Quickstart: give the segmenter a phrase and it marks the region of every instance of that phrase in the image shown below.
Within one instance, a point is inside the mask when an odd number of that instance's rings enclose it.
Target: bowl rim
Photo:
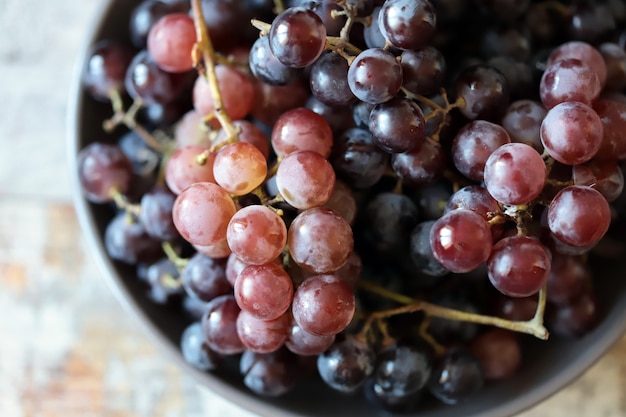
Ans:
[[[81,140],[81,119],[83,115],[84,94],[81,77],[90,47],[97,42],[105,24],[105,19],[123,0],[104,0],[93,17],[84,41],[79,49],[72,73],[72,78],[69,92],[66,118],[68,166],[72,189],[72,199],[82,234],[87,242],[87,247],[98,249],[89,251],[108,287],[122,307],[157,346],[187,375],[191,375],[200,386],[207,389],[251,413],[269,417],[282,417],[309,416],[295,411],[288,411],[269,401],[225,382],[210,373],[200,371],[186,362],[182,356],[178,347],[173,344],[154,323],[149,316],[138,304],[133,295],[123,283],[112,261],[105,255],[106,251],[99,234],[90,204],[84,197],[76,173],[78,169],[76,156],[80,150]],[[609,331],[597,332],[601,335],[593,342],[592,347],[580,353],[575,363],[526,390],[523,394],[506,403],[501,404],[482,412],[471,414],[466,417],[499,417],[512,416],[540,404],[576,380],[606,354],[626,333],[626,320],[622,320],[621,324],[615,325]]]

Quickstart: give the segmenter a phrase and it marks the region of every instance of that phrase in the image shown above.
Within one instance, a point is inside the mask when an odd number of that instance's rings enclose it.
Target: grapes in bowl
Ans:
[[[261,416],[376,416],[389,412],[412,416],[511,416],[541,401],[576,379],[626,331],[624,159],[626,146],[621,134],[626,113],[625,20],[609,5],[562,2],[450,2],[441,0],[241,1],[116,1],[108,2],[82,52],[71,98],[69,150],[79,218],[93,253],[128,314],[138,318],[157,344],[200,384]]]

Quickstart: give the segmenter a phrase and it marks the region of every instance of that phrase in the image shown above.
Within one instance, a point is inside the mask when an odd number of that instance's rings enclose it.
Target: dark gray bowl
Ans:
[[[170,310],[154,304],[145,297],[143,288],[135,277],[134,270],[127,266],[113,262],[106,255],[102,240],[104,228],[112,215],[110,208],[90,204],[82,196],[76,176],[76,156],[79,150],[91,142],[101,140],[107,136],[101,130],[101,121],[110,115],[110,106],[90,100],[81,87],[80,78],[89,45],[104,38],[126,39],[130,11],[138,4],[137,0],[112,0],[103,9],[87,39],[78,61],[70,98],[68,121],[69,140],[68,144],[71,174],[74,179],[75,205],[81,225],[89,246],[111,288],[130,316],[137,318],[155,342],[187,373],[194,376],[199,383],[223,397],[259,415],[271,417],[290,416],[326,417],[350,415],[364,417],[383,415],[360,397],[348,397],[337,394],[317,382],[306,383],[292,394],[278,399],[260,398],[244,387],[238,375],[226,372],[213,374],[199,372],[184,362],[178,347],[179,338],[187,322]],[[602,321],[592,332],[578,340],[561,340],[554,338],[545,343],[528,337],[524,347],[524,364],[518,375],[510,380],[486,386],[478,395],[457,406],[445,406],[432,402],[416,413],[404,415],[408,417],[500,417],[511,416],[542,401],[572,382],[604,354],[626,331],[626,258],[620,262],[601,261],[596,269],[595,283],[603,311]]]

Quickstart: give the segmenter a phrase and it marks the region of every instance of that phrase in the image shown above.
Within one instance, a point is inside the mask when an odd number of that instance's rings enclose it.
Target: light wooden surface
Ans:
[[[65,122],[66,100],[76,53],[102,0],[76,1],[0,0],[0,234],[0,417],[195,417],[218,416],[250,417],[254,415],[206,391],[197,388],[191,378],[182,374],[168,358],[154,348],[137,323],[126,316],[108,288],[85,247],[71,204],[71,191],[65,153]],[[524,413],[522,417],[621,417],[626,416],[626,337],[579,380],[547,401]]]

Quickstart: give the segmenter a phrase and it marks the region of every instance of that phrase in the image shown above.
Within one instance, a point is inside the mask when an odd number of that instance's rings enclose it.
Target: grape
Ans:
[[[605,85],[607,78],[607,67],[602,55],[599,51],[587,42],[577,41],[570,41],[561,44],[552,50],[546,62],[546,66],[550,66],[560,60],[567,59],[577,59],[588,65],[597,75],[601,86]]]
[[[162,254],[161,243],[147,234],[142,224],[132,219],[125,212],[120,212],[107,224],[104,234],[104,246],[109,257],[116,260],[129,264],[135,264],[139,262],[147,262],[156,260]]]
[[[314,335],[329,336],[337,334],[346,328],[352,319],[355,311],[355,297],[349,286],[334,275],[316,275],[306,279],[295,291],[292,308],[293,317],[300,327],[305,331]]]
[[[552,201],[548,209],[548,226],[555,237],[566,244],[579,247],[591,245],[599,241],[607,231],[610,224],[611,217],[609,205],[605,198],[597,190],[582,186],[568,186],[559,192]]]
[[[172,304],[180,300],[183,294],[183,290],[179,282],[179,272],[175,265],[167,258],[162,258],[151,264],[146,268],[145,275],[145,281],[149,286],[147,295],[150,300],[157,304],[163,305]]]
[[[236,322],[240,311],[233,295],[223,295],[215,298],[207,304],[206,311],[201,322],[203,332],[207,345],[213,350],[221,354],[228,355],[237,354],[243,352],[244,347],[238,335]]]
[[[251,351],[258,353],[269,353],[278,350],[285,342],[290,322],[288,314],[284,314],[273,320],[262,320],[247,311],[242,310],[237,319],[237,330],[239,337],[246,348]]]
[[[375,104],[383,103],[390,100],[397,94],[401,87],[402,83],[402,67],[393,54],[381,48],[372,48],[364,51],[357,55],[350,66],[348,73],[348,83],[353,94],[360,100],[368,103]]]
[[[437,92],[443,83],[447,68],[445,57],[438,49],[429,46],[417,51],[403,51],[400,58],[403,76],[403,86],[412,93],[426,96]]]
[[[297,356],[285,349],[279,349],[278,351],[267,353],[257,353],[247,350],[242,355],[240,361],[240,371],[243,376],[243,381],[246,387],[256,394],[268,397],[277,397],[286,393],[293,389],[297,382],[304,377],[302,367],[299,363]]]
[[[274,20],[268,36],[269,36],[270,47],[275,57],[286,66],[298,68],[305,67],[313,63],[322,53],[325,45],[326,37],[326,29],[322,21],[317,14],[310,10],[300,7],[289,8],[280,13]]]
[[[139,219],[143,225],[147,234],[156,239],[164,241],[172,241],[180,236],[174,224],[172,216],[173,205],[176,197],[173,193],[164,187],[156,187],[144,194],[141,199]]]
[[[492,66],[482,65],[475,65],[467,68],[462,71],[457,78],[455,84],[456,94],[458,98],[463,100],[463,104],[458,108],[466,118],[472,120],[480,119],[490,121],[500,120],[509,103],[510,89],[506,78],[501,72]]]
[[[199,244],[192,245],[197,252],[201,253],[206,256],[217,259],[227,258],[232,252],[228,244],[227,239],[224,239],[212,245],[197,245]]]
[[[337,336],[333,335],[321,336],[312,334],[304,331],[293,319],[289,330],[285,345],[289,350],[298,355],[303,356],[316,356],[325,352],[334,342]]]
[[[223,110],[228,114],[231,120],[239,120],[245,118],[251,110],[255,98],[254,87],[250,79],[239,70],[234,67],[219,64],[215,66],[215,72],[219,89],[224,106]],[[193,87],[193,103],[194,107],[202,116],[212,116],[216,109],[216,104],[208,82],[204,77],[198,76]]]
[[[510,95],[511,99],[520,99],[529,98],[529,91],[533,91],[533,69],[529,63],[517,61],[511,57],[503,56],[497,56],[488,60],[486,64],[501,72],[505,77],[509,85]]]
[[[264,265],[250,265],[245,267],[239,274],[235,282],[234,291],[235,297],[240,308],[248,312],[258,319],[265,320],[273,320],[284,314],[291,304],[293,297],[293,285],[290,277],[280,266],[273,263],[269,263]]]
[[[569,31],[572,38],[594,44],[607,39],[615,29],[616,23],[610,11],[606,6],[599,4],[580,3],[575,5],[570,13],[570,26]]]
[[[130,188],[133,168],[131,163],[118,146],[98,142],[94,142],[81,149],[77,157],[78,165],[78,176],[83,194],[87,200],[96,203],[102,203],[112,201],[114,192],[118,192],[124,195]]]
[[[211,371],[216,369],[220,364],[222,359],[220,355],[215,352],[208,347],[204,340],[201,324],[198,322],[194,322],[186,327],[181,336],[180,345],[182,356],[189,364],[202,371]]]
[[[418,224],[411,232],[410,253],[412,260],[420,272],[433,277],[441,277],[446,275],[450,272],[438,262],[433,254],[430,243],[430,232],[435,222],[434,220],[430,220]]]
[[[547,112],[541,103],[531,100],[523,99],[511,103],[501,121],[503,127],[507,132],[512,142],[524,143],[533,147],[539,152],[543,152],[543,146],[541,142],[540,135],[541,124]]]
[[[101,101],[109,101],[114,90],[122,94],[125,90],[124,82],[126,72],[133,58],[133,51],[125,45],[117,42],[104,40],[98,43],[90,48],[88,61],[82,75],[82,81],[83,85],[89,92],[92,97]]]
[[[138,6],[133,9],[130,19],[130,39],[134,46],[138,48],[145,48],[149,32],[152,26],[161,18],[170,13],[183,12],[187,12],[189,8],[189,2],[176,2],[157,0],[145,0],[140,2]]]
[[[564,305],[550,305],[546,311],[546,324],[551,333],[561,336],[572,338],[580,337],[587,333],[596,326],[600,318],[601,309],[597,297],[593,292],[587,291],[570,304]]]
[[[594,108],[601,120],[603,128],[603,136],[601,145],[596,155],[596,159],[603,160],[616,160],[621,161],[626,160],[626,140],[623,139],[623,133],[626,128],[626,103],[622,103],[609,100],[601,99],[594,104]]]
[[[319,206],[327,202],[331,195],[334,188],[335,174],[331,164],[317,152],[304,150],[291,153],[281,161],[276,174],[276,181],[279,192],[287,203],[296,208],[303,210]]]
[[[519,298],[514,298],[506,296],[499,292],[494,304],[494,315],[513,321],[527,321],[532,319],[537,309],[538,301],[538,296],[534,296]]]
[[[278,119],[274,125],[271,136],[272,147],[278,157],[284,157],[296,151],[314,151],[327,158],[330,154],[333,143],[333,135],[330,127],[328,123],[324,118],[308,108],[299,107],[284,112]]]
[[[344,265],[353,249],[354,241],[351,227],[340,215],[326,208],[314,208],[302,212],[294,219],[288,230],[288,250],[293,260],[302,268],[318,273],[329,273],[337,270]]]
[[[205,182],[200,182],[192,185],[179,194],[174,203],[173,214],[174,223],[180,234],[190,243],[205,246],[212,245],[223,241],[226,237],[228,223],[236,211],[235,205],[229,194],[216,184]]]
[[[431,317],[428,329],[429,334],[438,341],[447,345],[451,345],[457,343],[466,343],[475,338],[479,330],[479,326],[475,323],[451,320],[435,317]],[[439,306],[475,314],[479,314],[478,304],[473,298],[473,294],[469,292],[469,287],[455,283],[447,288],[443,291],[437,291],[430,297],[430,301]]]
[[[383,35],[390,44],[401,49],[414,50],[418,50],[427,46],[435,31],[436,21],[435,9],[428,0],[386,0],[382,7],[378,19],[378,24]]]
[[[267,163],[265,157],[257,147],[249,143],[243,142],[237,142],[225,146],[218,151],[213,164],[213,172],[216,183],[229,193],[237,196],[241,196],[254,190],[262,184],[267,174]]]
[[[319,59],[312,65],[310,72],[310,84],[311,92],[317,99],[326,104],[338,107],[348,105],[355,101],[355,97],[350,89],[347,78],[349,67],[346,59],[334,52],[329,52],[321,55]]]
[[[456,404],[466,399],[479,390],[483,386],[484,380],[480,364],[477,358],[470,353],[467,349],[460,347],[455,347],[447,350],[443,357],[434,365],[429,385],[430,392],[438,399],[446,404]]]
[[[407,195],[391,193],[387,193],[380,193],[367,203],[364,212],[364,219],[365,225],[363,228],[364,239],[370,244],[371,248],[384,253],[392,253],[407,247],[409,240],[409,234],[418,221],[418,209]]]
[[[569,256],[556,253],[553,255],[550,274],[547,283],[547,298],[549,302],[560,305],[572,304],[578,298],[588,290],[591,283],[591,272],[588,266],[580,256]]]
[[[485,165],[484,176],[485,185],[490,194],[501,203],[515,205],[526,204],[537,198],[543,189],[547,174],[546,168],[542,157],[535,149],[528,145],[520,143],[510,143],[500,147],[489,156]]]
[[[403,183],[409,185],[426,185],[434,183],[442,176],[446,166],[444,152],[441,145],[437,142],[427,137],[419,146],[409,152],[393,154],[391,158],[392,169]]]
[[[540,86],[540,95],[542,103],[548,110],[560,103],[568,101],[574,101],[589,105],[598,98],[601,90],[601,86],[598,74],[589,67],[589,65],[578,59],[571,58],[556,61],[546,69],[541,79]]]
[[[150,29],[147,40],[147,48],[150,54],[160,68],[165,71],[172,72],[184,72],[193,69],[192,51],[196,42],[196,32],[193,19],[187,14],[181,13],[172,13],[164,16],[157,21]]]
[[[129,65],[125,77],[125,88],[129,95],[135,100],[140,99],[144,105],[159,103],[165,103],[172,102],[184,94],[193,81],[192,72],[176,73],[170,73],[160,69],[147,50],[143,50],[137,53]]]
[[[384,103],[375,105],[370,114],[369,123],[369,129],[376,144],[382,149],[390,153],[400,153],[410,151],[420,145],[425,138],[425,123],[424,116],[420,107],[414,102],[405,98],[396,98]]]
[[[379,17],[382,7],[375,7],[371,15],[371,23],[365,26],[363,30],[363,35],[365,43],[368,48],[385,48],[386,40],[381,31],[379,24]]]
[[[487,380],[500,380],[510,378],[517,372],[520,367],[522,359],[521,349],[516,333],[502,329],[495,328],[487,331],[476,338],[471,343],[470,350],[480,363],[484,378]]]
[[[284,222],[275,212],[264,206],[252,205],[243,208],[236,213],[231,219],[228,226],[227,235],[228,245],[236,256],[245,263],[258,265],[270,262],[279,256],[285,247],[287,236],[287,230]]]
[[[572,167],[572,178],[574,185],[588,186],[597,190],[603,195],[608,202],[612,202],[618,199],[622,194],[624,187],[624,175],[618,164],[607,160],[602,162],[592,159],[589,163]]]
[[[352,109],[347,106],[337,107],[328,105],[320,101],[312,95],[311,95],[305,103],[305,107],[316,113],[325,119],[333,133],[340,133],[353,126]]]
[[[599,116],[591,107],[579,102],[565,102],[557,105],[548,111],[541,125],[541,140],[547,152],[556,160],[564,164],[577,165],[588,161],[599,151],[602,141],[602,123]]]
[[[350,225],[352,225],[357,215],[357,203],[355,194],[352,189],[343,182],[337,179],[334,186],[333,191],[329,199],[323,206],[336,212],[342,216]]]
[[[290,109],[303,106],[306,102],[310,95],[308,88],[303,82],[297,80],[285,86],[274,86],[260,82],[255,83],[255,89],[253,106],[251,111],[251,115],[254,119],[267,126],[271,126],[275,123],[282,113]]]
[[[278,60],[274,55],[271,50],[268,36],[262,36],[257,39],[250,49],[249,58],[249,66],[251,71],[255,78],[265,83],[276,86],[284,86],[294,81],[299,77],[301,70],[287,66]]]
[[[599,45],[599,51],[606,65],[607,73],[605,90],[622,91],[626,86],[626,50],[617,44],[608,42]]]
[[[431,230],[430,241],[433,254],[443,267],[452,272],[459,273],[471,271],[487,260],[492,248],[492,236],[487,222],[479,215],[470,210],[458,209],[449,212],[436,221]]]
[[[131,161],[133,168],[133,172],[141,177],[152,176],[155,172],[161,158],[159,152],[149,146],[141,136],[133,131],[130,131],[122,136],[118,141],[118,145],[126,157]]]
[[[194,109],[191,109],[180,118],[175,126],[174,137],[177,147],[179,148],[191,145],[203,146],[209,148],[211,142],[207,130],[204,125],[204,117]]]
[[[189,296],[208,302],[221,295],[229,294],[231,290],[231,286],[226,278],[225,266],[225,262],[204,255],[200,253],[195,253],[187,262],[181,272],[181,278],[182,284]]]
[[[213,172],[213,167],[216,154],[209,151],[209,148],[197,145],[188,145],[176,149],[171,155],[167,161],[165,171],[165,180],[169,189],[176,194],[180,194],[184,190],[191,185],[198,182],[204,182],[215,183],[215,178]]]
[[[382,177],[385,171],[386,164],[389,157],[386,153],[375,144],[372,136],[368,130],[360,128],[351,128],[344,132],[335,142],[334,154],[332,158],[332,164],[339,176],[345,180],[347,184],[357,188],[367,188],[377,183]]]
[[[484,168],[488,157],[498,148],[503,145],[511,142],[509,135],[502,126],[483,120],[476,120],[467,124],[459,130],[452,143],[452,158],[455,166],[462,174],[471,179],[480,182],[484,179]]]
[[[353,336],[347,336],[344,340],[337,342],[326,351],[317,357],[317,365],[320,376],[325,383],[335,390],[346,393],[350,393],[355,391],[362,386],[368,376],[374,371],[376,358],[375,353],[371,346],[358,340]]]
[[[549,254],[540,242],[530,237],[521,235],[503,238],[495,244],[487,262],[488,273],[489,279],[496,289],[506,295],[514,297],[526,297],[537,293],[546,283],[550,274],[551,263]]]
[[[383,398],[390,397],[398,399],[403,398],[417,394],[421,389],[425,387],[429,379],[431,372],[431,362],[430,355],[424,349],[415,346],[399,345],[393,345],[386,348],[378,355],[376,368],[371,376],[374,383],[374,391],[376,395]]]
[[[234,127],[239,130],[238,137],[239,141],[242,142],[248,143],[255,146],[261,153],[266,160],[269,158],[270,150],[269,141],[265,132],[253,123],[246,120],[237,120],[232,123]],[[227,132],[222,128],[213,142],[213,146],[219,148],[224,146],[229,139]]]

